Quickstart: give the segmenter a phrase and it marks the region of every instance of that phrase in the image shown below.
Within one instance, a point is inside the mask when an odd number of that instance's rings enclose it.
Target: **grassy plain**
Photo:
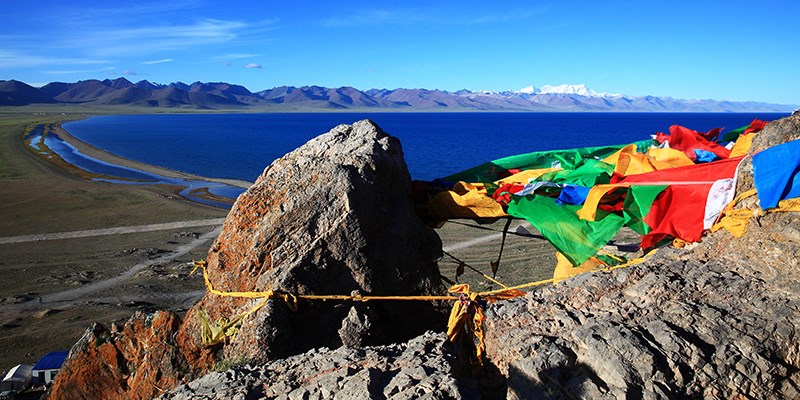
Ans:
[[[0,244],[0,371],[22,362],[34,363],[48,351],[68,349],[94,321],[107,323],[127,316],[140,309],[180,309],[186,306],[188,297],[197,296],[203,279],[188,276],[186,262],[205,257],[209,245],[202,246],[172,261],[147,268],[115,288],[52,304],[37,300],[50,294],[85,285],[117,275],[131,266],[175,249],[210,231],[213,227],[195,228],[24,243]],[[24,134],[35,125],[56,123],[84,117],[91,114],[118,113],[122,110],[61,107],[0,107],[0,237],[94,229],[224,217],[228,211],[183,200],[173,195],[175,188],[154,186],[142,187],[89,181],[38,156],[23,141]]]

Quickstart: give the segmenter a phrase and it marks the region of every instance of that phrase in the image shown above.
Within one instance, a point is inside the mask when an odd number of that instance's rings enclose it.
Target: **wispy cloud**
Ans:
[[[230,53],[232,54],[227,54],[212,58],[214,60],[220,61],[225,60],[232,60],[250,58],[261,56],[263,54],[249,53]]]
[[[244,68],[251,69],[260,69],[264,68],[260,65],[255,63],[249,63],[244,65]]]
[[[88,65],[107,64],[111,62],[107,60],[88,58],[74,58],[54,57],[11,51],[0,50],[0,68],[17,67],[35,67],[55,65]]]
[[[166,63],[171,62],[174,60],[170,58],[166,58],[166,59],[155,60],[151,61],[147,61],[140,63],[143,65],[152,65]]]
[[[528,19],[543,13],[544,9],[530,9],[513,12],[508,12],[489,14],[485,14],[474,16],[466,14],[462,15],[453,15],[443,10],[439,10],[433,9],[395,9],[391,10],[385,9],[362,10],[346,15],[334,16],[324,20],[322,25],[328,27],[343,27],[389,25],[411,25],[423,23],[437,25],[485,25],[501,23],[506,23]]]
[[[45,34],[27,36],[26,40],[11,41],[18,52],[35,50],[40,54],[55,54],[62,52],[85,55],[89,58],[101,59],[134,56],[156,55],[174,51],[189,51],[217,44],[238,45],[257,43],[273,40],[265,33],[276,29],[277,19],[252,22],[237,20],[210,19],[206,18],[183,24],[167,24],[157,25],[147,24],[128,27],[122,26],[103,27],[96,24],[70,30],[67,34],[56,36]],[[166,57],[143,62],[144,65],[158,64],[174,60]],[[233,58],[247,57],[252,54],[234,53]]]
[[[147,75],[147,74],[134,71],[130,70],[125,70],[121,73],[124,75],[129,76],[140,76]]]
[[[228,42],[237,38],[238,31],[246,28],[249,24],[239,21],[227,21],[212,19],[206,19],[187,25],[172,25],[89,31],[72,39],[69,44],[73,47],[81,48],[96,54],[111,56],[138,54],[147,54],[162,51],[188,48],[193,47]]]

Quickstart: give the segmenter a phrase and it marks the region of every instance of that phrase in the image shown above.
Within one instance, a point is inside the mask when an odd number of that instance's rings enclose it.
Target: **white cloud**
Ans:
[[[75,52],[91,54],[97,57],[115,57],[143,55],[172,51],[181,51],[218,44],[237,44],[268,41],[272,39],[263,36],[264,32],[274,30],[277,20],[250,22],[235,20],[201,19],[192,23],[184,24],[167,24],[146,26],[99,28],[91,27],[73,32],[60,40],[51,42],[51,48],[69,49]],[[147,62],[154,64],[171,61],[171,57]]]
[[[143,65],[152,65],[166,63],[171,62],[174,60],[170,58],[166,58],[166,59],[155,60],[151,61],[147,61],[140,63]]]
[[[213,60],[230,60],[250,58],[261,56],[263,54],[247,53],[230,53],[232,54],[227,54],[213,58]]]
[[[264,68],[260,65],[255,63],[249,63],[244,65],[244,68],[253,69],[260,69]]]
[[[75,58],[53,57],[9,51],[0,50],[0,68],[7,67],[30,67],[54,65],[86,65],[107,64],[111,61],[88,58]]]

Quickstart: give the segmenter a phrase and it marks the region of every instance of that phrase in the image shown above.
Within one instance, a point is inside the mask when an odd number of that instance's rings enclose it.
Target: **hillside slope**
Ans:
[[[18,81],[0,81],[0,106],[16,106],[45,103],[77,104],[220,110],[296,111],[366,109],[372,110],[433,111],[536,111],[677,112],[790,112],[799,106],[756,102],[741,102],[710,100],[687,100],[668,97],[599,94],[581,85],[563,85],[546,90],[528,90],[495,92],[460,90],[455,92],[421,88],[373,89],[361,90],[348,86],[333,88],[318,86],[281,86],[253,93],[243,86],[223,82],[154,84],[145,80],[133,83],[122,77],[112,80],[85,80],[72,83],[52,82],[38,89]]]

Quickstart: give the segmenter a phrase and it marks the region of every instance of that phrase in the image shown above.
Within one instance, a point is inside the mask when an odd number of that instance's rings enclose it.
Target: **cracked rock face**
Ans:
[[[424,225],[414,212],[409,175],[399,141],[367,119],[350,125],[340,125],[272,163],[249,189],[237,199],[208,255],[208,270],[211,282],[217,289],[227,291],[260,291],[268,289],[296,294],[422,295],[443,293],[437,262],[441,255],[441,242],[435,232]],[[281,301],[270,301],[261,309],[246,318],[235,338],[220,349],[198,351],[191,363],[208,365],[212,359],[242,359],[261,362],[300,353],[316,347],[337,347],[343,344],[369,345],[407,340],[444,322],[432,304],[423,302],[382,302],[356,303],[301,301],[294,312]],[[222,317],[230,318],[253,308],[260,300],[224,297],[209,293],[189,312],[178,336],[184,347],[200,348],[198,310],[205,309],[212,320]],[[344,329],[344,338],[339,332],[347,318],[352,308],[368,323],[361,323],[357,329]]]
[[[121,326],[114,324],[108,329],[95,323],[73,347],[67,361],[60,371],[54,384],[50,399],[149,399],[163,392],[160,388],[172,387],[180,383],[180,377],[185,374],[188,368],[173,338],[181,320],[171,312],[159,312],[149,314],[138,312]]]
[[[435,334],[430,332],[404,343],[393,345],[355,349],[344,347],[333,350],[324,348],[257,366],[251,365],[237,367],[224,372],[214,372],[163,395],[161,399],[177,400],[192,399],[224,400],[236,398],[305,399],[475,399],[480,398],[476,382],[470,378],[444,334]]]

